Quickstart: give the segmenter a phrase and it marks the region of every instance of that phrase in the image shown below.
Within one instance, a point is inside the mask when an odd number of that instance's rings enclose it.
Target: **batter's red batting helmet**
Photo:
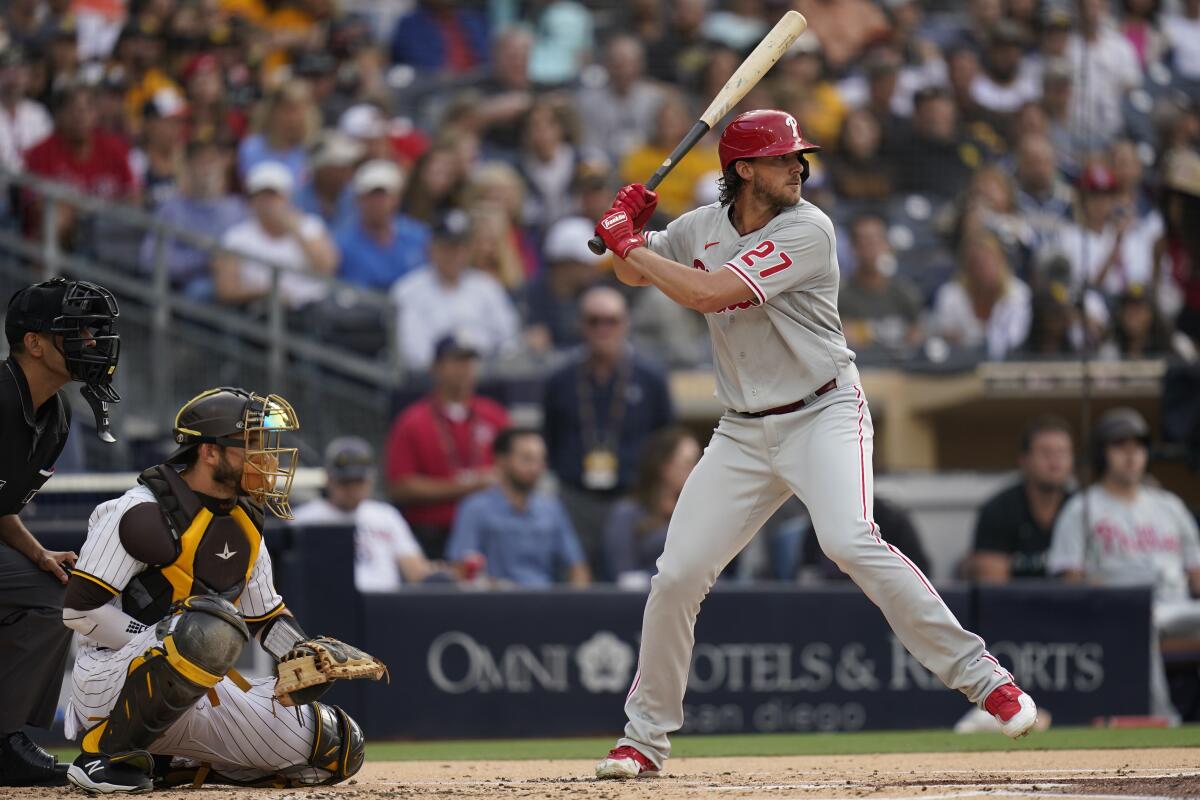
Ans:
[[[722,170],[737,159],[784,155],[795,152],[819,151],[820,147],[803,139],[795,119],[792,115],[780,110],[764,109],[746,112],[735,118],[722,133],[719,143],[719,154]]]

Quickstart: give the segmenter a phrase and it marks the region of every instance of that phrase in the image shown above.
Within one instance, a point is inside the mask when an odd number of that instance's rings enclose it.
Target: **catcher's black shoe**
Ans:
[[[0,735],[0,786],[16,787],[21,786],[60,786],[67,784],[67,766],[56,762],[56,758],[34,743],[23,731]]]
[[[114,756],[84,753],[77,758],[68,770],[68,778],[71,783],[87,792],[97,794],[149,792],[153,789],[152,775],[154,768],[154,758],[147,752],[138,750]]]

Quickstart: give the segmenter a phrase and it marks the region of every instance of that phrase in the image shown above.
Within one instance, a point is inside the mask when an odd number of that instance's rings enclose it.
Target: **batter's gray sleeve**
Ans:
[[[832,232],[815,221],[798,220],[777,234],[744,251],[724,264],[748,285],[754,292],[756,305],[761,305],[782,292],[802,288],[816,277],[824,275],[832,268],[835,248]]]

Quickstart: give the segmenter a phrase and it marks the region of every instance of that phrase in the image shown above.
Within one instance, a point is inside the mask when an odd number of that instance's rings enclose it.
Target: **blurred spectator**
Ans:
[[[1078,311],[1072,301],[1070,290],[1064,282],[1050,281],[1043,287],[1036,289],[1032,299],[1029,335],[1022,349],[1022,355],[1037,358],[1050,358],[1071,356],[1080,350],[1083,340]]]
[[[297,208],[306,213],[318,217],[331,229],[337,229],[354,221],[356,211],[355,194],[350,185],[355,169],[367,153],[365,148],[357,141],[338,131],[329,131],[322,135],[312,152],[308,165],[309,179],[296,194],[295,201]]]
[[[847,107],[842,95],[825,72],[819,41],[811,31],[800,36],[774,69],[778,71],[777,88],[780,100],[779,107],[792,113],[799,123],[799,127],[817,142],[835,142],[843,128]]]
[[[145,106],[160,92],[166,90],[181,96],[182,91],[165,70],[164,45],[165,39],[157,21],[148,16],[131,18],[121,31],[114,50],[115,61],[121,65],[127,86],[124,103],[128,132],[135,136],[141,132]]]
[[[1004,15],[1004,3],[1000,0],[969,0],[966,4],[966,17],[955,32],[949,44],[961,47],[967,47],[981,53],[986,46],[991,31]]]
[[[307,502],[295,509],[292,524],[298,526],[354,526],[355,567],[354,576],[356,590],[366,593],[398,591],[404,583],[419,583],[435,571],[423,553],[408,524],[392,505],[372,498],[377,467],[372,449],[368,442],[356,436],[334,438],[326,448],[324,461],[326,480],[323,496]]]
[[[1078,174],[1082,160],[1091,152],[1102,147],[1102,141],[1095,131],[1080,128],[1073,122],[1071,110],[1072,106],[1073,76],[1070,64],[1064,59],[1057,59],[1046,65],[1043,73],[1041,106],[1046,116],[1048,130],[1045,135],[1049,137],[1059,169],[1070,174]],[[1022,136],[1019,146],[1023,146],[1028,136]]]
[[[1014,114],[1023,103],[1041,96],[1041,87],[1036,74],[1027,68],[1023,69],[1023,52],[1027,44],[1025,32],[1017,22],[1002,18],[989,32],[983,64],[984,70],[971,87],[972,97],[983,107],[993,112],[1004,114]]]
[[[1141,225],[1149,223],[1154,226],[1153,232],[1156,237],[1161,231],[1161,221],[1144,185],[1144,167],[1138,154],[1135,142],[1129,139],[1117,139],[1109,149],[1109,160],[1116,185],[1116,204],[1124,207],[1135,218],[1135,224]]]
[[[479,359],[472,343],[452,334],[439,340],[435,349],[431,393],[403,410],[394,420],[387,438],[386,471],[389,498],[401,509],[429,558],[441,558],[460,499],[495,483],[491,445],[495,436],[509,424],[508,414],[498,403],[476,395]]]
[[[471,231],[472,263],[477,269],[495,279],[511,294],[519,291],[526,281],[526,262],[521,249],[524,239],[512,222],[505,207],[493,201],[475,202],[471,209]]]
[[[535,83],[547,85],[561,85],[575,80],[590,54],[594,44],[591,12],[583,4],[569,0],[531,0],[527,5],[527,18],[534,33],[534,39],[529,58],[529,75]]]
[[[240,141],[247,131],[248,119],[244,111],[231,103],[227,95],[225,81],[219,60],[212,53],[201,53],[191,58],[183,68],[182,73],[187,99],[186,120],[190,138],[219,138],[223,141],[231,142]]]
[[[570,212],[570,189],[579,159],[576,147],[576,125],[569,108],[561,102],[544,98],[535,102],[526,118],[517,166],[529,191],[523,208],[524,216],[537,220],[545,229]]]
[[[294,79],[286,82],[270,92],[256,110],[253,122],[254,133],[241,141],[238,152],[238,172],[245,179],[256,165],[266,162],[280,162],[290,171],[294,186],[303,186],[308,178],[307,146],[319,128],[320,116],[313,103],[310,86],[304,81]]]
[[[656,562],[663,550],[669,522],[685,482],[701,456],[701,445],[686,428],[670,427],[656,432],[647,442],[639,458],[636,481],[631,496],[615,504],[605,526],[603,547],[606,578],[625,586],[642,587],[649,585],[649,579],[656,571]]]
[[[498,586],[513,585],[525,588],[544,588],[560,582],[583,588],[591,582],[590,570],[570,520],[558,499],[537,489],[546,468],[546,446],[537,430],[511,427],[498,434],[493,443],[496,467],[497,484],[462,500],[446,550],[447,559],[453,561],[461,573],[466,572],[468,561],[477,558],[482,562],[484,575]]]
[[[70,184],[80,191],[103,200],[131,202],[137,200],[137,187],[129,164],[128,151],[116,138],[97,129],[95,95],[91,88],[81,83],[71,83],[56,92],[54,98],[55,130],[43,141],[25,153],[26,170],[37,176]],[[57,238],[67,243],[76,235],[77,216],[71,205],[59,204]],[[41,225],[39,204],[32,202],[30,211],[38,229]]]
[[[957,215],[951,240],[956,249],[968,235],[985,231],[995,236],[1004,249],[1010,264],[1019,277],[1026,278],[1030,273],[1030,266],[1038,241],[1035,229],[1019,210],[1015,187],[1005,170],[988,165],[974,172],[966,193],[954,210]]]
[[[593,156],[580,162],[577,166],[572,186],[573,208],[578,215],[591,220],[598,220],[610,207],[616,187],[610,184],[611,178],[611,167],[605,158]]]
[[[1035,135],[1022,138],[1017,148],[1016,169],[1016,204],[1022,217],[1033,226],[1039,245],[1052,240],[1062,226],[1072,220],[1074,195],[1071,188],[1061,177],[1056,167],[1055,151],[1049,139]]]
[[[577,104],[581,114],[586,144],[607,154],[612,163],[619,164],[627,152],[649,140],[655,125],[655,117],[662,98],[662,89],[644,76],[645,55],[643,46],[635,37],[618,34],[610,40],[605,49],[604,63],[608,80],[601,86],[585,86],[579,93]]]
[[[842,282],[838,297],[838,309],[843,322],[847,343],[857,352],[864,355],[904,354],[919,346],[923,338],[921,319],[923,304],[919,289],[905,278],[896,274],[897,261],[888,242],[884,220],[876,216],[861,216],[851,223],[850,236],[855,256],[855,268],[848,281]]]
[[[1190,81],[1200,81],[1200,0],[1184,0],[1176,6],[1176,13],[1163,14],[1162,31],[1168,42],[1173,66],[1178,75]]]
[[[834,73],[839,73],[853,61],[867,44],[880,38],[887,33],[887,19],[877,5],[867,0],[798,0],[792,5],[809,20],[810,27],[819,39],[828,65]]]
[[[342,135],[351,139],[363,150],[364,157],[371,159],[394,159],[396,156],[389,138],[389,123],[384,113],[378,106],[367,103],[360,103],[349,107],[341,115],[338,121],[338,130]]]
[[[599,564],[603,525],[614,502],[633,486],[638,456],[650,435],[673,420],[670,393],[664,373],[633,352],[628,341],[629,323],[625,300],[617,290],[605,286],[590,288],[579,302],[584,344],[568,363],[548,377],[544,385],[543,422],[551,466],[559,480],[562,498],[588,553],[590,563]]]
[[[447,143],[437,143],[424,153],[414,165],[401,201],[401,209],[405,214],[427,224],[432,224],[448,212],[458,207],[465,188],[464,166],[455,148]]]
[[[1056,522],[1046,564],[1047,571],[1069,582],[1103,586],[1148,586],[1154,589],[1153,620],[1157,635],[1200,635],[1200,603],[1193,598],[1200,595],[1200,537],[1194,517],[1176,495],[1145,483],[1150,441],[1150,428],[1139,413],[1130,408],[1113,408],[1100,417],[1092,435],[1095,483],[1068,501]],[[1156,641],[1151,646],[1151,713],[1178,725],[1179,712],[1173,707]]]
[[[1189,337],[1194,345],[1200,348],[1200,154],[1187,150],[1172,150],[1163,159],[1164,182],[1161,201],[1165,233],[1155,249],[1158,263],[1163,265],[1156,272],[1156,284],[1169,288],[1177,296],[1175,326],[1178,331]]]
[[[23,50],[15,46],[10,46],[0,53],[0,167],[16,172],[22,171],[25,165],[24,157],[26,152],[50,135],[53,129],[53,122],[49,114],[42,105],[27,96],[29,77],[28,60]]]
[[[581,341],[579,319],[579,297],[598,277],[597,266],[602,257],[592,253],[587,246],[595,223],[580,217],[568,217],[558,221],[547,234],[545,246],[546,270],[524,287],[520,302],[521,318],[526,327],[524,335],[527,347],[536,354],[576,345]]]
[[[326,284],[312,275],[333,275],[337,268],[338,254],[325,226],[318,217],[300,212],[292,204],[293,179],[287,165],[269,161],[256,164],[245,179],[252,217],[229,228],[220,241],[222,249],[212,260],[217,301],[229,305],[242,305],[266,298],[271,292],[273,270],[280,267],[279,289],[287,309],[295,311],[322,299],[326,294]]]
[[[881,47],[874,49],[864,64],[867,94],[864,108],[870,112],[878,123],[882,138],[882,147],[886,155],[894,157],[903,153],[912,135],[911,108],[904,109],[905,113],[901,113],[904,103],[898,91],[901,61],[899,54],[891,48]],[[846,133],[844,127],[840,133]]]
[[[930,563],[921,542],[920,536],[908,513],[900,506],[876,495],[873,500],[872,518],[875,522],[879,533],[891,548],[897,549],[923,573],[928,571]],[[807,530],[803,534],[799,563],[802,572],[815,572],[818,577],[827,581],[841,581],[850,579],[820,548],[818,538],[810,521]]]
[[[418,0],[414,8],[398,20],[392,35],[390,49],[392,63],[409,65],[420,71],[439,72],[461,75],[469,73],[488,61],[489,56],[487,23],[483,15],[474,9],[462,9],[452,0]]]
[[[186,168],[179,192],[156,208],[155,219],[169,226],[198,235],[219,239],[236,224],[246,219],[249,213],[241,199],[231,194],[228,187],[232,166],[232,151],[214,139],[197,139],[187,145]],[[193,299],[213,300],[216,294],[210,265],[212,252],[175,239],[170,231],[164,231],[161,246],[155,232],[149,232],[142,245],[140,261],[144,272],[155,269],[159,246],[163,247],[162,256],[172,287],[183,291]]]
[[[993,110],[980,103],[975,94],[985,77],[978,52],[966,46],[959,46],[946,52],[948,91],[958,112],[958,124],[962,131],[992,143],[998,138],[997,130],[1009,119],[1008,115]]]
[[[1128,286],[1117,298],[1113,316],[1111,338],[1099,348],[1098,358],[1111,360],[1157,358],[1172,356],[1180,349],[1188,355],[1194,356],[1194,349],[1181,342],[1182,348],[1177,348],[1170,328],[1163,320],[1146,288],[1138,284]]]
[[[163,89],[151,97],[142,110],[143,147],[135,150],[131,155],[131,164],[136,180],[141,186],[145,207],[152,211],[177,194],[183,177],[186,142],[182,135],[185,106],[182,96],[172,89]]]
[[[622,183],[642,182],[666,160],[674,148],[687,133],[694,121],[683,98],[676,93],[667,93],[656,111],[654,131],[650,141],[629,151],[620,165]],[[656,190],[659,196],[658,208],[672,219],[694,207],[698,184],[721,169],[716,149],[711,143],[702,140],[670,174]]]
[[[960,272],[957,278],[943,285],[936,294],[931,325],[935,332],[951,344],[968,348],[981,348],[990,359],[999,359],[1024,344],[1030,327],[1031,294],[1028,286],[1012,274],[1001,246],[992,234],[976,233],[965,240],[960,251]]]
[[[1019,482],[993,496],[980,508],[975,527],[973,551],[970,557],[968,572],[972,579],[987,583],[1005,583],[1014,578],[1046,578],[1046,558],[1056,520],[1070,496],[1074,470],[1074,450],[1069,425],[1059,417],[1043,416],[1032,420],[1023,432],[1018,464],[1022,475]]]
[[[959,131],[956,107],[948,93],[943,89],[933,88],[920,91],[914,100],[913,134],[904,151],[901,166],[901,190],[920,193],[944,199],[955,196],[966,187],[973,169],[981,165],[983,154],[978,145],[964,138]]]
[[[402,356],[408,369],[420,371],[428,369],[434,359],[435,343],[451,333],[465,335],[483,357],[495,356],[515,346],[519,321],[511,302],[499,281],[471,266],[470,219],[464,211],[450,211],[434,226],[429,249],[429,264],[412,272],[394,284],[390,293],[397,306],[397,330]]]
[[[707,39],[735,50],[747,52],[759,43],[770,27],[764,18],[766,13],[762,0],[732,0],[732,2],[720,5],[710,10],[705,18],[702,29]]]
[[[44,87],[45,95],[39,99],[51,107],[54,103],[53,94],[61,89],[64,83],[78,80],[81,64],[78,44],[79,34],[74,17],[67,12],[47,20],[49,24],[44,36],[36,45],[39,51],[43,48],[46,56]]]
[[[1126,92],[1141,85],[1141,71],[1137,54],[1131,44],[1115,27],[1110,19],[1106,0],[1079,0],[1079,29],[1069,37],[1065,54],[1072,66],[1074,73],[1072,116],[1075,125],[1092,130],[1106,143],[1118,134],[1123,126],[1121,102]]]
[[[692,85],[705,62],[709,43],[703,32],[703,25],[707,12],[707,0],[670,0],[666,5],[665,22],[653,36],[641,31],[639,36],[646,47],[647,72],[653,78],[667,84],[682,86]],[[657,18],[658,7],[653,9]]]
[[[494,156],[512,159],[520,146],[526,117],[534,101],[534,88],[529,71],[529,61],[534,39],[524,27],[511,27],[499,33],[496,38],[493,59],[489,73],[480,86],[483,97],[476,110],[485,146],[494,150]]]
[[[357,201],[357,215],[336,231],[335,239],[342,258],[337,272],[340,279],[365,288],[388,289],[399,279],[428,262],[430,231],[426,225],[398,212],[399,200],[403,185],[403,175],[393,161],[373,160],[362,165],[354,175],[352,187]]]
[[[1157,226],[1139,226],[1135,211],[1117,203],[1117,182],[1110,169],[1100,161],[1087,167],[1079,182],[1080,198],[1080,223],[1062,226],[1045,248],[1046,252],[1061,255],[1070,263],[1072,289],[1076,294],[1085,287],[1093,287],[1113,298],[1131,284],[1148,285],[1152,278],[1152,262],[1153,244],[1157,237]]]
[[[847,114],[832,157],[827,162],[833,189],[839,198],[854,200],[872,200],[885,201],[891,198],[895,192],[897,163],[893,158],[884,155],[882,149],[883,138],[879,123],[874,115],[863,108]]]
[[[1121,16],[1119,27],[1122,33],[1129,42],[1137,55],[1140,67],[1144,68],[1151,63],[1160,62],[1167,48],[1167,39],[1159,28],[1157,18],[1160,11],[1161,0],[1120,0]],[[1195,31],[1200,34],[1200,25]]]
[[[656,360],[671,369],[687,369],[712,366],[712,340],[704,315],[674,302],[655,287],[647,287],[635,293],[631,315],[632,338],[636,348],[642,352],[653,353]]]
[[[507,232],[511,248],[519,256],[523,275],[515,276],[506,269],[492,270],[495,274],[502,275],[515,286],[539,272],[540,260],[536,241],[531,232],[525,225],[526,187],[516,169],[504,162],[486,162],[472,172],[466,188],[466,194],[473,206],[489,206],[503,211],[508,223]]]

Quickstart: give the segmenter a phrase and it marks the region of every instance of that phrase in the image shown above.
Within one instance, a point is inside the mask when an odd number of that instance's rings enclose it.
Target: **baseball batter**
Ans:
[[[717,396],[727,408],[702,458],[686,482],[673,515],[644,613],[639,666],[627,699],[625,736],[596,767],[599,778],[623,778],[656,773],[670,753],[668,734],[680,728],[698,608],[718,575],[790,494],[808,507],[821,548],[878,605],[905,648],[945,683],[994,715],[1008,736],[1022,736],[1036,723],[1036,707],[974,634],[964,630],[919,569],[888,541],[872,519],[872,422],[837,312],[839,276],[833,225],[824,213],[800,197],[809,166],[803,154],[820,148],[804,140],[792,115],[777,110],[756,110],[738,116],[722,134],[718,148],[723,171],[720,202],[684,214],[658,233],[640,233],[654,210],[656,195],[638,184],[624,187],[595,230],[615,256],[616,275],[628,285],[654,285],[677,303],[705,314],[713,342]]]
[[[337,783],[354,774],[363,762],[364,742],[360,728],[341,708],[314,702],[331,683],[316,676],[294,691],[282,691],[302,672],[294,658],[337,646],[340,662],[376,668],[373,658],[331,639],[306,637],[273,585],[271,561],[262,537],[264,509],[289,519],[288,495],[295,466],[296,449],[282,447],[281,435],[298,427],[294,411],[283,398],[224,387],[204,392],[182,407],[173,430],[179,449],[164,463],[143,472],[136,487],[95,509],[80,557],[67,585],[63,622],[84,637],[75,662],[65,724],[68,738],[81,737],[82,752],[66,774],[72,783],[92,793],[141,792],[155,787],[208,781],[257,785],[294,786]],[[290,666],[273,678],[245,681],[232,668],[251,635],[277,660]]]

